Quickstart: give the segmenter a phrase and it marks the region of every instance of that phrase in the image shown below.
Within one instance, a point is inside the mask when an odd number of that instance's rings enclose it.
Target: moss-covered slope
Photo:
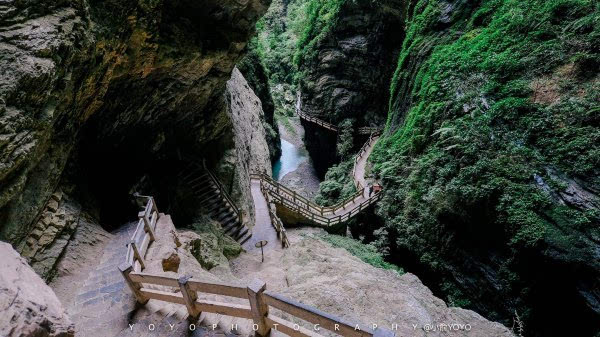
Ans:
[[[508,322],[517,315],[524,319],[530,336],[555,336],[573,334],[573,325],[549,328],[544,324],[566,317],[578,323],[575,335],[590,336],[595,329],[600,329],[600,199],[600,3],[589,0],[534,0],[431,1],[411,1],[406,22],[406,35],[391,84],[387,129],[372,158],[387,190],[377,210],[391,235],[394,254],[419,267],[450,300],[478,310],[493,319],[502,318]]]

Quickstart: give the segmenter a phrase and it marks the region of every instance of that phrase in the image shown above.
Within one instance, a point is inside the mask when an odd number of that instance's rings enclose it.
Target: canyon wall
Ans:
[[[289,18],[282,19],[284,34],[276,34],[282,28],[268,21],[269,36],[298,38],[293,55],[302,111],[339,125],[346,119],[354,119],[354,126],[386,124],[386,130],[372,156],[373,171],[384,186],[384,199],[376,206],[376,216],[357,228],[357,232],[389,254],[388,259],[418,274],[435,294],[458,306],[474,309],[488,318],[510,325],[519,320],[525,324],[525,336],[595,335],[600,323],[600,231],[599,112],[600,27],[598,3],[586,0],[528,1],[494,0],[464,1],[320,1],[299,0],[286,2],[282,9],[301,6],[299,31],[289,26]],[[336,142],[327,130],[305,122],[307,143],[317,168],[339,178],[341,174]],[[566,319],[578,326],[548,327],[547,322]],[[569,307],[567,316],[556,307]],[[327,177],[322,189],[333,185]]]
[[[231,136],[235,146],[225,152],[216,171],[222,182],[230,187],[230,194],[240,208],[248,223],[255,224],[254,204],[250,189],[250,173],[259,172],[271,175],[270,149],[267,135],[271,127],[263,111],[261,101],[256,95],[240,71],[234,67],[231,78],[227,83],[224,98],[225,108],[232,121]]]
[[[475,310],[494,320],[499,319],[508,325],[518,319],[525,323],[525,336],[594,336],[600,329],[600,176],[599,145],[600,33],[598,4],[590,1],[411,1],[406,22],[406,35],[391,84],[390,108],[386,130],[372,157],[377,172],[384,184],[384,197],[376,209],[384,224],[392,259],[418,274],[433,291],[453,303]],[[549,326],[548,322],[569,321],[567,325]]]
[[[278,127],[274,117],[275,111],[274,101],[270,90],[269,81],[266,71],[258,55],[254,49],[250,49],[249,53],[239,62],[237,66],[248,83],[249,86],[256,96],[260,99],[264,116],[264,121],[265,137],[268,145],[271,161],[274,162],[281,156],[281,142]]]
[[[300,38],[294,59],[298,68],[298,103],[302,111],[339,126],[346,119],[353,119],[353,128],[364,126],[384,126],[386,118],[389,82],[389,74],[393,71],[396,61],[397,53],[403,37],[402,21],[403,17],[403,1],[391,0],[375,2],[369,0],[351,1],[335,1],[325,3],[311,3],[307,6],[317,7],[308,13],[303,34]],[[339,136],[310,123],[304,123],[307,147],[314,160],[317,171],[323,177],[327,169],[341,159],[332,137]]]
[[[147,1],[45,0],[24,2],[11,0],[1,4],[0,13],[0,130],[0,239],[21,245],[40,221],[44,221],[44,209],[56,200],[52,196],[61,180],[76,186],[73,197],[116,226],[132,211],[121,205],[130,204],[129,195],[135,186],[160,185],[163,178],[177,171],[176,159],[183,155],[211,157],[215,166],[220,159],[218,154],[234,146],[227,135],[232,123],[222,103],[226,83],[234,66],[242,57],[256,21],[267,10],[267,0],[233,1]],[[161,201],[164,209],[168,209],[167,197]],[[222,144],[222,148],[209,146],[216,143]]]
[[[356,119],[356,126],[382,126],[386,121],[389,77],[384,75],[393,72],[398,48],[403,39],[402,18],[403,1],[391,0],[375,2],[366,0],[352,1],[342,1],[336,0],[326,4],[317,5],[316,11],[320,14],[309,13],[304,33],[300,39],[295,59],[299,70],[299,87],[302,112],[319,117],[336,125],[346,118]],[[325,17],[325,13],[331,17]]]

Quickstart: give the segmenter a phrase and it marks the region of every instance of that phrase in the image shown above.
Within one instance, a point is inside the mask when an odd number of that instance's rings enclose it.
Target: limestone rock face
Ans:
[[[56,187],[62,172],[76,148],[82,153],[121,155],[137,164],[124,163],[120,171],[152,167],[156,160],[175,152],[174,145],[182,152],[201,153],[207,143],[221,137],[231,126],[227,115],[214,102],[221,100],[225,85],[236,62],[243,56],[245,46],[257,20],[266,10],[268,0],[154,1],[35,0],[26,2],[9,0],[2,3],[0,11],[0,113],[0,238],[17,243],[25,239]]]
[[[332,23],[332,28],[324,32],[315,32],[309,44],[314,44],[302,59],[303,78],[300,82],[297,104],[304,113],[310,114],[337,125],[347,118],[355,119],[354,127],[369,126],[384,126],[387,116],[389,93],[389,80],[393,73],[397,58],[396,56],[403,37],[402,12],[405,2],[394,0],[377,1],[360,0],[344,2]],[[336,147],[337,134],[311,123],[303,123],[306,134],[305,141],[319,176],[323,178],[327,169],[338,162]]]
[[[68,244],[78,224],[81,211],[79,205],[59,190],[52,194],[41,217],[37,222],[33,230],[29,234],[21,250],[21,254],[27,259],[34,270],[46,280],[51,278],[56,264],[62,252]]]
[[[274,119],[275,108],[268,77],[266,70],[263,66],[259,56],[255,50],[251,49],[241,62],[236,65],[249,85],[261,102],[266,122],[265,126],[266,138],[272,161],[278,159],[281,154],[281,144],[277,124]]]
[[[160,220],[155,233],[156,239],[149,247],[146,257],[146,268],[144,272],[174,276],[192,275],[196,278],[202,278],[207,275],[214,280],[218,280],[211,274],[231,275],[228,258],[236,256],[241,252],[241,246],[222,232],[219,225],[210,220],[202,227],[200,232],[190,231],[177,231],[169,215],[163,215]],[[177,269],[164,268],[165,258],[177,256]],[[233,247],[237,247],[237,254],[232,254]],[[173,238],[172,232],[177,233],[177,240]],[[225,256],[225,252],[230,255]]]
[[[345,118],[357,118],[359,126],[374,125],[382,125],[385,121],[387,111],[389,78],[395,65],[395,54],[402,38],[402,2],[395,0],[388,0],[376,2],[358,0],[345,2],[338,13],[336,22],[324,38],[315,38],[314,57],[308,53],[302,61],[306,74],[300,85],[302,108],[303,112],[323,116],[336,124]]]
[[[216,267],[228,268],[228,260],[237,256],[242,252],[241,246],[234,240],[223,233],[218,224],[208,220],[204,225],[198,228],[201,232],[186,231],[180,232],[179,236],[182,245],[181,249],[191,254],[204,269],[211,270]]]
[[[2,315],[0,315],[0,335],[10,337],[61,337],[74,336],[74,327],[54,292],[44,282],[18,253],[7,243],[0,242],[0,271],[0,308],[2,308]]]
[[[162,263],[163,271],[168,271],[177,272],[179,268],[180,260],[180,259],[177,253],[173,253],[167,254],[169,255],[162,259]]]
[[[261,102],[238,69],[234,68],[230,79],[227,83],[225,96],[226,110],[232,121],[232,129],[234,148],[228,151],[218,170],[223,182],[230,184],[233,188],[231,193],[245,216],[245,221],[254,222],[254,207],[250,191],[250,183],[249,176],[251,172],[262,172],[271,175],[271,168],[270,153],[265,133],[270,127],[263,111]]]

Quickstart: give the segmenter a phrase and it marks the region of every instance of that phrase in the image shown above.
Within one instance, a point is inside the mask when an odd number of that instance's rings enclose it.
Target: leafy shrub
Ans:
[[[357,257],[364,262],[369,264],[378,268],[393,270],[400,274],[404,274],[403,269],[390,263],[386,262],[380,253],[378,253],[376,247],[370,244],[364,244],[359,241],[346,237],[337,235],[325,234],[320,234],[319,238],[337,248],[343,248],[353,255]]]

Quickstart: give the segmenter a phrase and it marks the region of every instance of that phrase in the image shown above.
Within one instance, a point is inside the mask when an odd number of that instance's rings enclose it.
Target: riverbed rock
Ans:
[[[74,328],[61,303],[53,292],[27,263],[8,243],[0,242],[0,271],[0,308],[3,308],[0,317],[0,335],[10,337],[63,337],[74,336]]]

